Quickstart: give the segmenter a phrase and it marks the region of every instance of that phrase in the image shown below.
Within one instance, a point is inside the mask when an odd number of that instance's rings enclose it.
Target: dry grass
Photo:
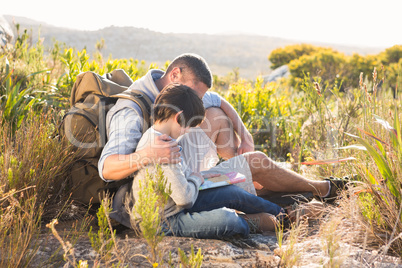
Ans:
[[[40,217],[44,206],[37,206],[37,201],[36,196],[31,196],[29,187],[18,191],[10,191],[6,193],[0,193],[0,243],[1,247],[0,258],[0,267],[28,267],[38,249],[38,245],[35,241],[38,235],[38,230],[41,224]]]
[[[40,232],[42,218],[47,215],[58,215],[69,195],[63,194],[66,186],[65,175],[69,161],[70,150],[65,150],[57,138],[52,138],[54,127],[52,114],[50,112],[44,116],[38,117],[33,116],[26,119],[18,130],[12,136],[10,125],[6,123],[0,125],[1,152],[0,157],[0,226],[0,248],[4,249],[1,254],[0,262],[2,267],[23,267],[29,264],[39,246],[36,239]],[[59,204],[56,210],[52,210],[50,204]]]

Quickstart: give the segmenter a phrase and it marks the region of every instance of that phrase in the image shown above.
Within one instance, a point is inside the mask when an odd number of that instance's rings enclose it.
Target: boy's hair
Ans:
[[[208,88],[212,87],[213,76],[209,67],[205,60],[200,56],[196,54],[188,53],[180,55],[173,60],[169,65],[166,71],[167,74],[172,71],[176,67],[180,68],[185,76],[187,72],[194,75],[197,81],[205,84]]]
[[[154,104],[152,117],[154,122],[162,122],[167,120],[176,115],[178,112],[183,111],[178,118],[178,123],[183,127],[195,127],[201,124],[205,115],[205,110],[202,101],[195,91],[188,86],[177,83],[171,83],[164,88],[157,97]]]

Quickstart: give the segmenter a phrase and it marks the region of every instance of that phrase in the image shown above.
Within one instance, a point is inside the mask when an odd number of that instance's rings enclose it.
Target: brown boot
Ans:
[[[250,233],[259,233],[270,232],[275,231],[275,227],[278,225],[278,221],[274,215],[267,213],[245,214],[243,213],[238,215],[240,216],[246,220],[250,228]]]

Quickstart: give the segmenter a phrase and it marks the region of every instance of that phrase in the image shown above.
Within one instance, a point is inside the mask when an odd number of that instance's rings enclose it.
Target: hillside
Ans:
[[[83,31],[57,27],[44,23],[25,18],[4,15],[14,30],[13,22],[19,23],[22,29],[32,30],[33,42],[37,41],[39,30],[40,37],[44,39],[45,46],[52,46],[52,40],[57,40],[69,46],[79,49],[86,48],[91,54],[95,49],[95,44],[103,38],[106,44],[102,52],[106,56],[111,55],[115,58],[132,58],[144,60],[148,63],[154,62],[161,66],[167,61],[184,52],[191,52],[199,54],[207,60],[214,74],[224,75],[236,68],[239,68],[240,76],[248,78],[254,78],[259,75],[265,75],[271,72],[267,57],[273,49],[291,44],[299,43],[301,41],[254,35],[227,35],[185,34],[161,33],[142,28],[128,27],[118,27],[112,26],[95,31]],[[355,52],[362,54],[376,54],[384,48],[360,48],[310,42],[313,44],[332,47],[347,54]]]

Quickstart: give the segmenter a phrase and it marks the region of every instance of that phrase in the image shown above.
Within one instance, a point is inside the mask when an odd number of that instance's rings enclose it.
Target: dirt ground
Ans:
[[[171,237],[165,237],[159,247],[165,263],[158,267],[166,267],[171,255],[173,267],[179,267],[178,248],[182,249],[188,254],[191,250],[192,244],[196,253],[200,248],[203,255],[203,267],[281,267],[281,259],[278,255],[278,242],[275,233],[266,233],[264,234],[253,234],[246,238],[229,241]],[[294,251],[293,256],[295,258],[297,267],[322,267],[326,265],[342,267],[402,267],[400,258],[391,256],[382,256],[375,251],[365,250],[345,244],[340,245],[343,249],[341,254],[331,259],[322,249],[320,240],[313,233],[302,242],[292,246]],[[74,254],[76,261],[83,260],[88,262],[89,267],[96,265],[100,267],[133,267],[153,267],[144,256],[150,256],[145,240],[136,236],[134,231],[124,228],[116,228],[117,233],[118,253],[113,252],[109,260],[100,260],[99,256],[93,249],[86,233],[82,233],[74,244]],[[70,267],[63,257],[64,253],[59,241],[49,231],[39,236],[39,248],[32,263],[32,267]],[[65,237],[66,241],[74,236],[68,233],[69,222],[65,222],[56,227],[61,236]],[[283,253],[290,245],[282,247]],[[117,266],[120,260],[121,266]]]

